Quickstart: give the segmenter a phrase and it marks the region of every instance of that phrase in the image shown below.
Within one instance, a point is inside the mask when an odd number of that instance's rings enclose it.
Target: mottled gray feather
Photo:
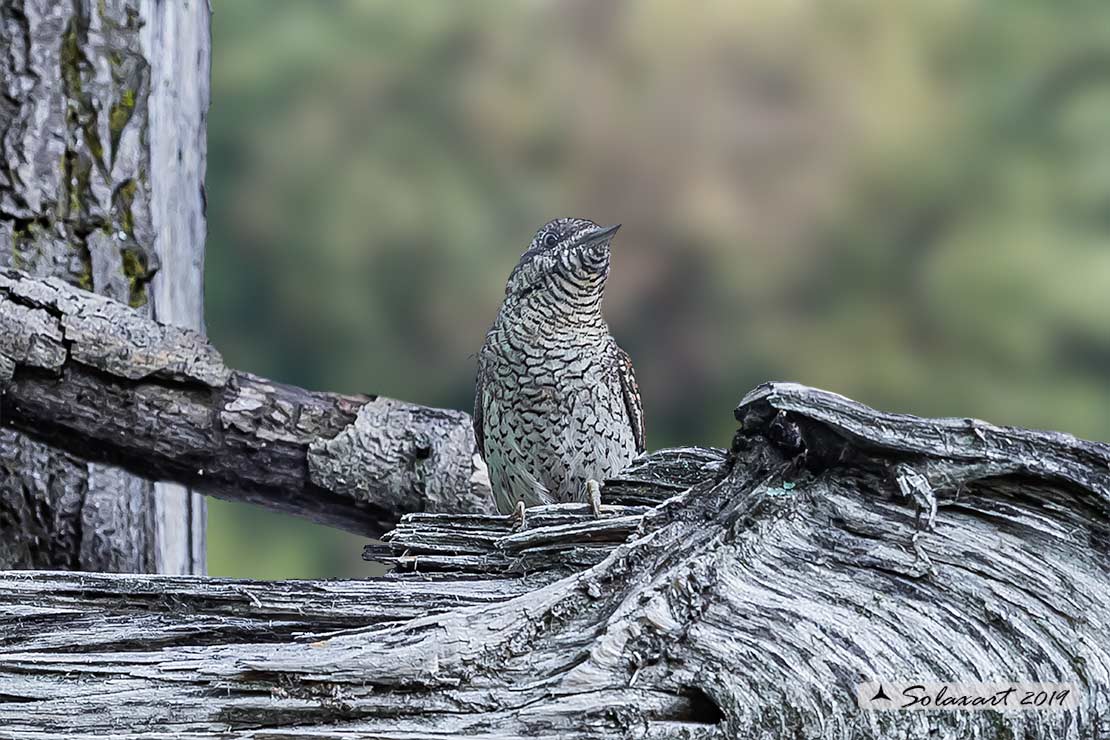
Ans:
[[[613,345],[616,351],[618,359],[617,365],[623,397],[628,417],[632,427],[637,453],[643,453],[646,449],[646,434],[641,395],[630,356],[613,341]]]
[[[508,279],[504,301],[479,353],[474,406],[474,431],[479,452],[486,461],[498,509],[509,514],[520,500],[527,506],[584,499],[587,480],[603,481],[620,473],[644,448],[644,422],[639,392],[628,355],[616,345],[601,314],[601,302],[609,270],[610,240],[616,228],[606,230],[581,219],[561,219],[548,223],[537,234]]]

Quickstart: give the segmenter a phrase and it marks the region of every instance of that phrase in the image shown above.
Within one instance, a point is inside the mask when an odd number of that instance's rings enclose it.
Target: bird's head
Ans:
[[[603,227],[587,219],[559,218],[549,222],[538,230],[510,276],[506,289],[507,296],[519,296],[557,285],[565,291],[599,293],[603,290],[610,268],[610,242],[621,225]]]

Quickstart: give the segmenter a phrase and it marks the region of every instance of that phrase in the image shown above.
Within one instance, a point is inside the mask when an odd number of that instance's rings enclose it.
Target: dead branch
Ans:
[[[228,369],[217,351],[198,333],[148,320],[120,303],[70,287],[59,279],[37,280],[15,270],[0,271],[0,416],[5,424],[86,460],[111,463],[153,480],[172,480],[221,498],[246,501],[366,535],[380,535],[404,513],[424,511],[490,512],[492,501],[467,414],[378,397],[312,392]]]

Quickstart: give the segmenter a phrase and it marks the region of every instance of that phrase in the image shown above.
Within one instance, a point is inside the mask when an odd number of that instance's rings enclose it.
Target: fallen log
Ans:
[[[201,578],[0,573],[0,738],[113,735],[136,739],[148,731],[241,738],[624,737],[1100,738],[1110,727],[1110,447],[1061,434],[1003,428],[968,419],[929,420],[878,412],[833,394],[790,384],[770,384],[751,392],[736,411],[741,426],[729,450],[673,450],[645,457],[620,480],[607,482],[601,519],[572,504],[537,510],[529,529],[515,532],[506,516],[412,514],[368,556],[392,563],[394,573],[371,581],[260,584]],[[1079,692],[1076,708],[1051,711],[863,711],[856,706],[857,683],[891,679],[1066,682]]]

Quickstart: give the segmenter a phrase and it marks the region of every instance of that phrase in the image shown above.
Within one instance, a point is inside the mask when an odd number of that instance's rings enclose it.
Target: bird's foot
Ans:
[[[596,480],[591,479],[586,482],[585,486],[587,501],[594,516],[597,518],[601,518],[601,483]]]
[[[518,500],[512,515],[513,524],[512,529],[514,531],[522,530],[526,528],[526,520],[525,516],[526,508],[524,503],[522,500]]]

